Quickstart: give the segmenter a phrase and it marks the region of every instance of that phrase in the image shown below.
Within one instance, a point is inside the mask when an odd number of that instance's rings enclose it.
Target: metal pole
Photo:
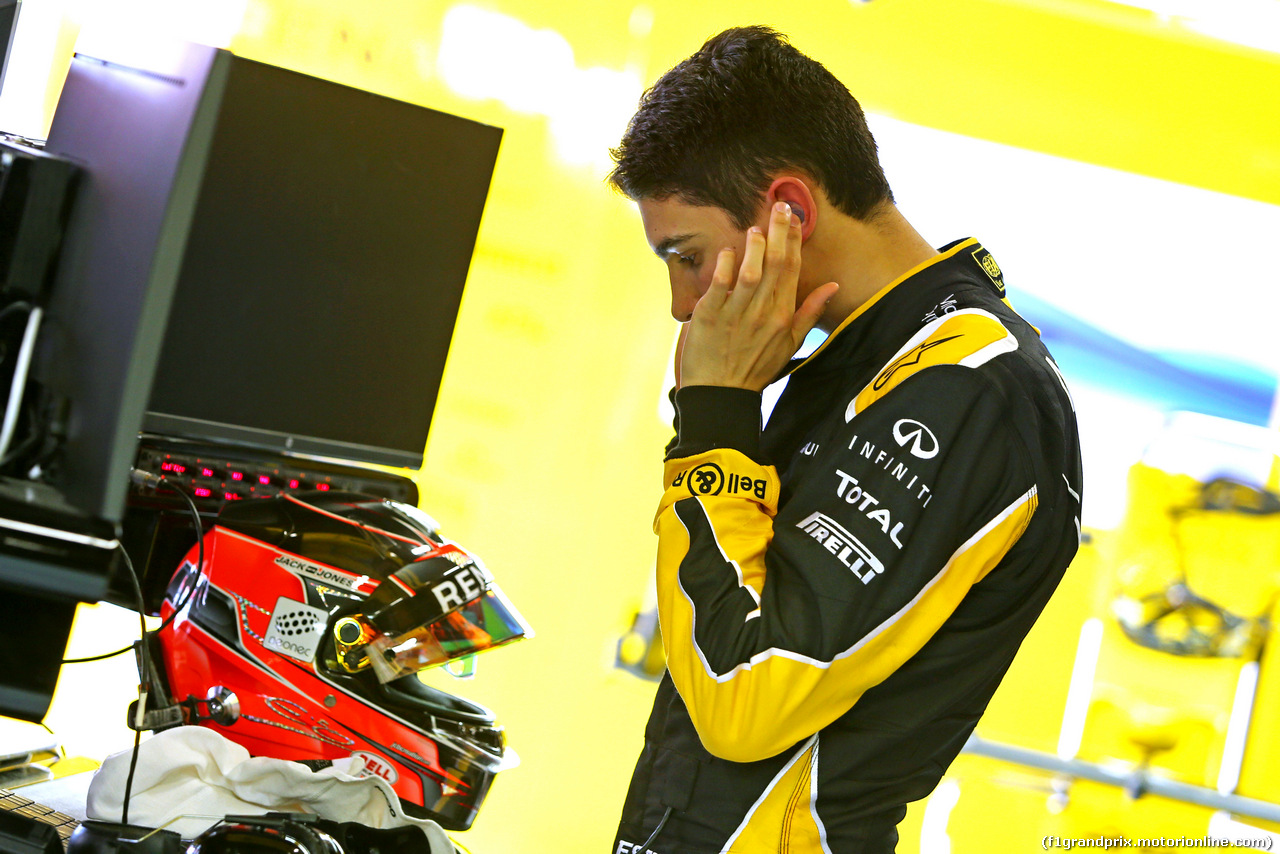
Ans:
[[[1179,782],[1155,775],[1144,769],[1122,772],[1111,770],[1095,763],[1077,759],[1064,760],[1052,754],[983,739],[974,733],[961,751],[971,755],[982,756],[1053,773],[1119,787],[1139,796],[1148,794],[1235,814],[1280,823],[1280,804],[1231,794],[1225,794],[1207,787]]]

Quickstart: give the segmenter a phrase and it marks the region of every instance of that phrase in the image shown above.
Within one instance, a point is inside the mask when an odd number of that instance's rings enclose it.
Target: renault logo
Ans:
[[[939,450],[939,443],[933,433],[921,422],[910,419],[901,419],[894,424],[893,431],[893,436],[899,446],[907,447],[912,455],[921,459],[930,459],[936,456]]]

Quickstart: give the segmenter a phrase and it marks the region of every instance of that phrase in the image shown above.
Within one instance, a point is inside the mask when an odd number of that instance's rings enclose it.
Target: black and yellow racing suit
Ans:
[[[893,851],[906,803],[928,796],[967,738],[1079,545],[1081,467],[1073,404],[1059,372],[1035,330],[1009,307],[996,261],[973,239],[952,244],[875,295],[841,325],[813,355],[790,366],[788,382],[762,433],[759,394],[739,389],[687,386],[676,393],[678,433],[665,464],[665,490],[656,515],[658,608],[669,671],[660,684],[613,851],[682,854],[770,852],[873,854]],[[666,824],[647,850],[641,846],[668,813]]]

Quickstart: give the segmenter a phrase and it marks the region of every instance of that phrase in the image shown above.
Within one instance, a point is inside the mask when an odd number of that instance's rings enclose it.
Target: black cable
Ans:
[[[188,503],[197,533],[198,560],[196,571],[202,570],[205,558],[204,535],[202,520],[193,499],[183,490],[174,484],[168,484]],[[88,663],[107,659],[130,652],[134,648],[132,644],[114,651],[88,657],[61,660],[63,664],[71,664]],[[182,601],[176,605],[170,615],[157,627],[156,632],[161,631],[170,625],[180,611],[185,607],[194,591],[196,584],[191,584]],[[145,604],[141,604],[140,614],[145,611]]]
[[[137,712],[139,716],[145,713],[145,696],[151,675],[147,639],[147,632],[144,613],[145,606],[139,577],[126,550],[120,545],[120,551],[129,572],[129,577],[133,584],[138,606],[141,631],[140,648],[140,668],[142,672],[142,694],[139,698]],[[129,803],[140,743],[141,729],[137,728],[135,732],[135,741],[125,787],[121,823],[127,826]]]
[[[27,436],[6,454],[4,458],[0,460],[0,467],[5,467],[27,455],[43,438],[38,429],[30,428]],[[36,419],[36,405],[28,399],[25,413],[28,424],[33,424]]]
[[[30,449],[30,440],[36,435],[36,431],[31,431],[27,438],[18,443],[18,447],[8,449],[0,465],[6,465]],[[15,301],[0,309],[0,322],[16,311],[26,309],[29,319],[31,314],[37,307],[31,303],[24,301]],[[11,378],[11,384],[16,383],[18,379],[17,374],[21,364],[22,360],[20,355],[15,355]],[[0,341],[0,360],[8,361],[9,353],[9,340]],[[18,413],[14,418],[13,426],[15,433],[23,412],[20,407]],[[12,401],[12,389],[10,395],[10,404]],[[7,410],[4,419],[8,419]]]
[[[196,530],[198,554],[197,563],[195,568],[197,574],[202,571],[205,560],[204,531],[199,511],[192,498],[182,489],[175,484],[169,484],[187,503],[192,515]],[[188,586],[186,593],[181,602],[176,604],[170,614],[155,631],[161,631],[170,625],[178,614],[185,608],[197,585],[193,583]],[[162,476],[161,481],[168,480]]]
[[[135,729],[135,737],[126,784],[122,808],[121,825],[128,825],[128,810],[131,791],[140,745],[141,729]]]
[[[640,845],[638,849],[633,849],[643,854],[647,851],[649,847],[655,840],[665,825],[673,810],[673,807],[668,806],[656,828],[647,840]]]
[[[111,658],[132,651],[134,647],[133,644],[111,652],[88,657],[69,659],[63,659],[60,664],[77,664],[94,662]]]

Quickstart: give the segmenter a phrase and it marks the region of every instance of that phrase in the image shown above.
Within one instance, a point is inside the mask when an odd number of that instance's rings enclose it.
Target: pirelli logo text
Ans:
[[[865,584],[884,571],[884,565],[865,545],[833,519],[820,512],[814,512],[796,525],[826,549],[851,571],[860,580]]]
[[[734,472],[725,473],[719,465],[707,462],[677,475],[672,482],[673,487],[685,486],[692,496],[717,496],[722,494],[746,496],[753,496],[762,501],[766,498],[768,482],[765,478],[754,478]]]

